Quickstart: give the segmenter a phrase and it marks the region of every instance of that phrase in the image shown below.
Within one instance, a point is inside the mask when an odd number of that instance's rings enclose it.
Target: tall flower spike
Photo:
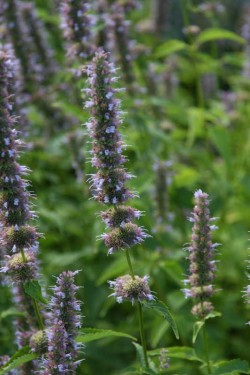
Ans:
[[[12,291],[14,301],[18,307],[26,315],[16,318],[16,333],[18,346],[21,347],[28,344],[30,336],[37,330],[40,322],[37,320],[32,300],[24,291],[23,284],[37,278],[38,268],[36,258],[36,254],[38,247],[38,234],[35,227],[29,226],[29,221],[35,216],[30,204],[30,194],[27,189],[27,183],[23,178],[27,173],[28,169],[18,164],[18,149],[19,143],[16,139],[16,132],[14,128],[14,120],[9,111],[11,106],[8,89],[9,89],[9,78],[11,65],[11,61],[8,55],[5,51],[0,51],[0,145],[1,149],[0,160],[0,189],[1,193],[0,202],[0,222],[1,226],[0,241],[1,248],[4,249],[6,261],[0,272],[7,274],[12,283]],[[22,374],[33,374],[36,370],[35,363],[29,363],[22,366]]]
[[[53,292],[50,305],[52,330],[49,330],[48,337],[49,352],[48,357],[45,361],[45,367],[48,372],[44,372],[44,374],[61,374],[60,372],[50,373],[49,370],[53,368],[53,360],[60,364],[60,360],[58,361],[54,357],[54,353],[58,353],[58,355],[64,356],[62,362],[65,373],[75,374],[76,369],[79,363],[76,359],[79,351],[79,347],[75,340],[79,329],[81,326],[80,303],[76,298],[76,293],[79,288],[74,283],[74,277],[79,271],[72,272],[68,271],[60,274],[56,281],[56,285],[52,288]],[[60,338],[57,343],[53,342],[58,338],[59,334],[61,337],[62,342],[60,345]]]
[[[92,57],[94,52],[93,42],[93,38],[92,29],[94,24],[94,20],[93,16],[89,14],[90,2],[85,0],[63,0],[61,7],[61,16],[62,20],[61,24],[64,34],[64,36],[67,41],[69,46],[68,53],[67,53],[70,58],[74,58],[75,56],[81,59],[88,59]]]
[[[42,77],[41,72],[42,70],[38,60],[39,60],[37,55],[35,51],[35,47],[27,26],[23,18],[22,7],[22,3],[18,0],[10,0],[4,3],[2,7],[3,12],[3,23],[7,30],[12,43],[14,47],[15,53],[17,57],[20,61],[20,65],[24,79],[25,88],[30,92],[31,88],[33,88],[36,83],[41,81]]]
[[[125,249],[142,242],[147,235],[142,228],[130,222],[139,217],[141,213],[131,207],[124,206],[124,202],[136,195],[125,186],[127,182],[132,176],[124,169],[125,158],[122,154],[122,151],[125,147],[118,129],[122,122],[121,118],[120,101],[114,97],[118,91],[118,89],[113,88],[113,84],[117,79],[114,75],[116,71],[112,63],[108,62],[108,54],[102,51],[96,53],[92,63],[86,69],[90,88],[85,90],[90,96],[85,106],[90,107],[92,116],[86,125],[93,140],[92,155],[92,165],[98,169],[97,173],[92,175],[91,179],[93,195],[96,200],[107,205],[112,205],[112,208],[101,214],[103,220],[111,230],[109,233],[105,233],[101,236],[109,250],[109,254],[117,251],[121,249]]]
[[[191,218],[189,219],[193,224],[191,243],[188,248],[190,265],[189,269],[190,273],[189,278],[184,282],[190,285],[190,288],[183,290],[186,296],[195,299],[198,303],[192,307],[192,313],[196,316],[202,319],[210,312],[213,310],[213,306],[209,299],[214,293],[214,288],[212,283],[214,279],[214,274],[216,269],[214,257],[215,250],[218,245],[217,243],[212,244],[211,236],[211,232],[216,229],[217,229],[215,225],[211,225],[211,222],[215,219],[210,217],[208,194],[205,193],[200,190],[197,190],[194,195],[195,205]]]
[[[42,80],[45,81],[49,80],[51,76],[55,73],[56,67],[55,65],[53,51],[48,42],[48,40],[44,26],[42,22],[39,18],[36,11],[35,6],[33,2],[23,3],[21,8],[23,15],[23,17],[30,35],[33,41],[36,50],[37,58],[41,67],[41,72]]]

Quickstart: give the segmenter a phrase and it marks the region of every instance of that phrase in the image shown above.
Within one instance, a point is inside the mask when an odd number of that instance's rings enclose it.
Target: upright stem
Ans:
[[[139,322],[140,332],[141,342],[143,349],[144,357],[146,368],[149,368],[149,366],[147,354],[147,349],[146,345],[145,334],[143,322],[142,309],[141,303],[138,300],[138,312]]]
[[[125,251],[128,264],[130,272],[132,279],[135,279],[133,268],[130,256],[129,251],[127,248]]]
[[[30,297],[31,298],[33,303],[34,309],[38,324],[39,328],[42,330],[44,329],[44,325],[41,314],[40,313],[39,308],[37,302],[34,298]],[[25,253],[23,249],[21,249],[20,251],[21,253],[22,259],[25,263],[26,262],[26,258]],[[24,284],[23,287],[24,292],[25,294]]]
[[[146,368],[149,368],[149,365],[147,353],[147,349],[146,345],[145,334],[143,322],[142,307],[140,302],[138,300],[138,310],[139,326],[141,342],[143,349],[144,357]],[[128,249],[125,250],[127,261],[132,279],[134,280],[135,278],[134,272],[130,256],[129,251]]]
[[[211,374],[211,369],[210,365],[208,352],[207,339],[205,323],[204,321],[204,324],[202,328],[203,336],[204,350],[206,359],[208,374]]]
[[[36,300],[32,298],[33,303],[35,312],[36,314],[37,319],[39,328],[41,329],[39,330],[44,330],[44,326],[43,322],[39,309],[38,305]]]

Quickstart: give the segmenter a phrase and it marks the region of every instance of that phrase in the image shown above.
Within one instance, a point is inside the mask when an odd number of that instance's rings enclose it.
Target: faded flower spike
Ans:
[[[79,288],[74,283],[74,277],[79,271],[73,272],[69,271],[62,272],[57,279],[56,284],[52,289],[53,291],[53,296],[51,299],[50,307],[53,330],[48,334],[49,348],[53,345],[50,342],[58,338],[60,334],[65,342],[62,349],[60,343],[58,342],[59,347],[57,349],[59,354],[61,348],[65,353],[65,367],[71,374],[75,374],[75,371],[79,363],[76,359],[78,355],[79,349],[78,345],[75,340],[78,330],[81,326],[80,303],[76,298],[76,293]],[[52,362],[53,352],[49,357],[45,367],[49,369],[53,367],[50,361]]]
[[[68,43],[68,56],[72,58],[76,56],[77,57],[86,59],[91,57],[94,53],[92,29],[95,22],[93,16],[89,14],[90,2],[85,0],[63,0],[62,2],[61,9],[62,21],[61,25],[64,32],[64,36]]]
[[[125,171],[124,164],[126,160],[122,153],[123,148],[125,147],[118,129],[122,122],[121,118],[120,101],[114,97],[119,90],[114,88],[113,83],[118,79],[114,75],[116,71],[115,67],[108,60],[108,54],[102,51],[96,53],[91,65],[87,66],[86,71],[88,76],[89,88],[85,89],[89,97],[86,102],[85,106],[90,108],[92,116],[86,126],[93,140],[92,145],[92,165],[98,169],[97,173],[92,175],[90,179],[94,198],[100,202],[114,207],[100,214],[106,225],[111,231],[100,236],[104,241],[109,250],[109,254],[113,253],[121,249],[127,249],[134,245],[141,243],[148,236],[143,229],[131,222],[141,216],[141,212],[131,207],[123,205],[127,201],[136,195],[126,187],[127,181],[133,176]]]
[[[216,269],[214,257],[215,249],[220,244],[214,243],[213,245],[211,238],[211,232],[218,228],[210,223],[215,219],[210,217],[208,193],[207,194],[199,190],[194,193],[195,205],[191,218],[189,219],[193,224],[191,243],[188,248],[190,265],[189,269],[190,273],[189,277],[185,281],[185,283],[190,285],[190,288],[184,289],[185,296],[186,298],[190,297],[194,299],[198,302],[192,309],[192,313],[200,318],[204,318],[207,314],[213,310],[213,304],[207,300],[214,294],[213,284],[214,274]]]
[[[131,301],[133,305],[135,301],[140,301],[146,300],[151,301],[155,299],[148,285],[149,276],[140,277],[138,276],[133,277],[129,275],[125,275],[120,277],[113,281],[109,281],[110,287],[115,291],[110,295],[115,297],[118,303],[122,303],[124,301]]]

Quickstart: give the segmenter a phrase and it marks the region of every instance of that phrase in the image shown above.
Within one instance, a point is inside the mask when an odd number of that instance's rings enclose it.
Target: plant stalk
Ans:
[[[138,310],[139,326],[141,342],[143,350],[144,357],[146,368],[149,368],[149,364],[148,360],[146,343],[144,326],[143,321],[142,306],[140,302],[138,300]],[[125,250],[127,261],[132,279],[134,280],[135,278],[135,276],[131,260],[130,256],[129,251],[128,249]]]

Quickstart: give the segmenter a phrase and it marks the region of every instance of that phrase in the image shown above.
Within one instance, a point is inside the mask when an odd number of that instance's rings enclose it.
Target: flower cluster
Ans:
[[[211,302],[207,301],[214,293],[214,289],[212,283],[214,279],[214,274],[216,269],[214,257],[215,250],[218,245],[217,243],[212,243],[211,236],[211,232],[217,228],[215,225],[211,225],[211,222],[215,219],[210,217],[208,193],[207,194],[199,190],[194,193],[195,205],[191,218],[189,219],[193,224],[191,243],[187,249],[189,253],[190,268],[189,266],[190,275],[185,283],[190,284],[190,288],[184,290],[186,298],[191,297],[199,302],[192,308],[192,313],[200,318],[204,318],[207,314],[213,310],[213,306]]]
[[[68,41],[69,45],[68,51],[68,55],[72,58],[76,56],[83,59],[88,59],[92,56],[94,52],[93,41],[92,27],[94,23],[94,18],[89,13],[90,5],[90,1],[74,0],[63,0],[61,8],[62,20],[61,25],[64,32],[64,38]]]
[[[110,295],[115,297],[118,303],[122,303],[124,301],[131,301],[133,305],[134,301],[141,301],[146,300],[151,301],[155,299],[148,285],[149,276],[145,276],[142,278],[138,276],[133,277],[129,275],[125,275],[120,277],[113,281],[109,281],[110,287],[114,289],[114,293]]]
[[[122,154],[122,151],[125,147],[118,129],[122,122],[121,118],[120,101],[114,97],[118,89],[113,88],[112,83],[118,79],[112,75],[117,71],[109,61],[107,53],[101,51],[96,54],[91,65],[88,66],[86,70],[90,87],[86,90],[90,97],[86,103],[86,107],[90,107],[92,116],[90,120],[86,125],[93,139],[92,156],[92,165],[99,170],[91,178],[93,195],[95,199],[102,203],[109,205],[113,205],[113,208],[101,213],[102,219],[110,229],[109,233],[104,233],[101,237],[109,249],[109,254],[142,242],[147,235],[142,228],[131,222],[142,214],[139,211],[123,205],[128,199],[136,195],[127,188],[126,183],[132,176],[124,169],[125,158]]]
[[[164,372],[166,372],[164,371],[170,367],[169,363],[168,350],[163,348],[162,350],[161,348],[159,359],[160,365],[159,367],[160,371]]]
[[[38,247],[38,234],[35,228],[28,224],[35,216],[34,212],[32,211],[30,201],[31,195],[27,189],[28,184],[23,178],[27,173],[27,168],[18,164],[18,147],[20,142],[16,138],[16,132],[14,128],[15,120],[10,112],[12,104],[9,100],[9,93],[10,79],[13,75],[12,68],[12,63],[6,51],[0,51],[0,145],[1,149],[0,160],[0,189],[1,193],[0,202],[0,221],[1,227],[0,242],[1,248],[5,255],[5,261],[4,266],[0,269],[2,273],[7,275],[12,284],[12,289],[13,299],[18,309],[25,314],[18,316],[15,321],[16,329],[16,338],[18,346],[21,347],[28,344],[31,336],[39,327],[39,323],[36,316],[32,299],[24,292],[23,284],[37,278],[38,270],[36,255]],[[36,362],[31,362],[22,366],[21,374],[33,374],[37,371]]]
[[[75,361],[78,354],[79,348],[75,340],[78,330],[81,326],[80,305],[76,298],[76,293],[79,288],[74,283],[74,278],[78,271],[73,272],[67,271],[60,274],[56,281],[56,285],[52,288],[53,292],[50,305],[51,317],[51,328],[47,329],[48,349],[48,354],[44,361],[44,370],[43,375],[64,374],[68,373],[75,374],[75,371],[80,361]]]
[[[107,254],[111,254],[123,249],[127,250],[134,245],[142,243],[144,239],[148,236],[143,229],[133,222],[143,214],[138,210],[124,204],[129,199],[136,195],[125,186],[127,182],[132,176],[124,169],[125,158],[122,154],[122,150],[125,146],[118,131],[122,121],[121,118],[120,101],[114,97],[118,90],[113,87],[113,83],[118,79],[113,75],[116,71],[113,65],[108,60],[108,54],[102,51],[96,53],[92,63],[86,69],[90,88],[84,90],[90,95],[85,107],[90,107],[92,116],[90,120],[86,125],[93,140],[92,155],[92,165],[99,170],[91,176],[92,188],[94,198],[103,204],[113,206],[105,211],[101,212],[101,216],[109,231],[100,236],[104,241],[109,250]],[[148,277],[131,276],[125,275],[109,283],[114,290],[113,297],[114,295],[119,303],[124,300],[139,301],[145,299],[152,301],[153,297],[148,286]]]
[[[43,79],[43,70],[39,60],[39,57],[36,51],[36,46],[32,38],[32,34],[37,30],[33,30],[31,35],[23,16],[23,4],[18,0],[10,0],[4,3],[3,8],[3,24],[6,28],[9,36],[14,47],[15,53],[20,62],[21,71],[24,78],[25,88],[29,92],[32,87],[33,89],[35,84]]]
[[[35,8],[34,3],[31,2],[22,4],[22,8],[23,18],[28,30],[29,34],[33,41],[36,51],[37,58],[38,62],[41,67],[41,78],[43,82],[47,82],[50,78],[55,72],[56,68],[53,51],[49,45],[48,40],[44,26],[42,22],[38,16]]]

